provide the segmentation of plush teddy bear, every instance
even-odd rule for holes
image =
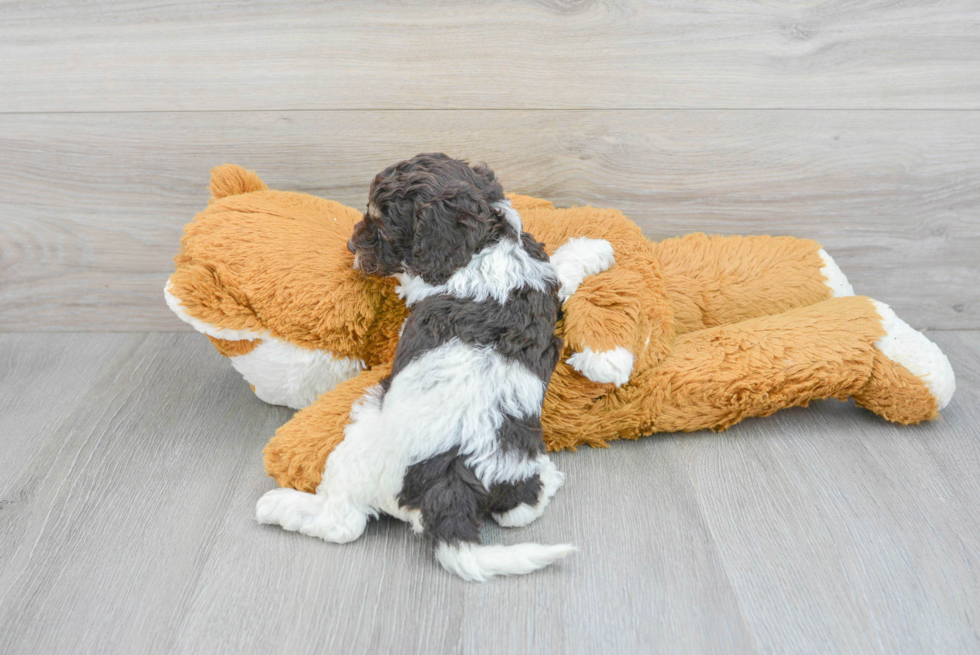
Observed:
[[[827,397],[847,398],[889,420],[909,424],[933,418],[950,400],[956,385],[951,365],[937,346],[897,317],[886,304],[854,294],[844,275],[817,242],[789,237],[689,235],[653,243],[619,211],[592,207],[556,208],[546,200],[510,195],[526,229],[550,252],[581,243],[577,270],[596,273],[585,277],[566,270],[562,312],[557,329],[565,347],[547,393],[542,418],[545,441],[550,451],[661,432],[723,429],[745,418]],[[352,404],[389,372],[400,329],[407,313],[394,279],[371,279],[354,270],[347,242],[361,213],[338,203],[304,194],[271,190],[252,172],[227,164],[212,171],[210,204],[188,224],[164,295],[172,311],[210,339],[264,401],[302,409],[273,436],[265,450],[265,469],[281,486],[314,492],[330,452],[343,439]],[[609,242],[613,259],[602,263],[603,254],[588,246],[597,240]]]

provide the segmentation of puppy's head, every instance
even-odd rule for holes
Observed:
[[[428,284],[442,284],[456,271],[466,265],[474,254],[500,239],[509,227],[502,213],[492,205],[504,199],[503,189],[490,169],[484,165],[470,166],[465,162],[438,153],[420,155],[387,168],[375,178],[370,190],[368,209],[363,218],[354,228],[348,247],[355,255],[355,266],[365,274],[384,276],[405,273],[421,277]]]

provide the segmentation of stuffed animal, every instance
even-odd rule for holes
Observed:
[[[848,280],[817,242],[789,237],[688,235],[659,242],[649,242],[637,226],[616,210],[590,207],[556,208],[547,200],[510,195],[526,230],[552,252],[601,239],[611,245],[614,264],[604,271],[594,249],[583,248],[575,268],[584,271],[573,280],[562,274],[564,302],[557,329],[565,344],[544,401],[542,424],[549,451],[663,432],[724,429],[743,419],[825,398],[848,399],[890,421],[909,424],[933,418],[950,400],[956,387],[952,368],[940,349],[881,302],[853,294]],[[370,278],[356,271],[346,243],[362,214],[339,203],[304,194],[269,190],[254,172],[227,164],[212,171],[210,204],[188,224],[165,293],[167,304],[181,318],[208,337],[264,401],[300,409],[273,437],[265,449],[265,468],[280,486],[313,492],[319,484],[329,453],[342,441],[353,403],[390,372],[400,328],[408,313],[395,280]]]

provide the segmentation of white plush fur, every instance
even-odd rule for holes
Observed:
[[[322,394],[332,389],[338,384],[353,377],[365,368],[363,360],[337,357],[326,351],[303,348],[272,337],[264,337],[259,345],[250,352],[230,358],[232,365],[255,389],[256,395],[264,402],[301,409],[311,404]]]
[[[634,356],[630,351],[622,347],[617,347],[611,350],[596,352],[586,346],[582,351],[573,354],[565,361],[577,371],[592,381],[603,383],[612,383],[619,387],[628,382],[633,368]]]
[[[351,378],[365,368],[363,360],[338,357],[327,351],[303,348],[272,336],[267,331],[231,330],[215,326],[190,316],[172,293],[168,282],[165,295],[168,306],[183,320],[202,333],[218,338],[234,341],[241,340],[261,340],[258,346],[247,353],[229,358],[233,366],[255,390],[256,396],[265,402],[300,409],[311,404],[322,394],[330,390],[343,381]]]
[[[169,278],[163,293],[168,306],[180,319],[189,324],[201,333],[217,338],[231,341],[242,340],[251,340],[263,336],[251,330],[237,330],[215,326],[189,315],[183,307],[181,301],[171,293],[171,283]]]
[[[506,546],[502,545],[484,545],[464,543],[453,545],[443,543],[437,546],[436,557],[443,567],[469,581],[477,581],[482,582],[496,575],[519,575],[529,573],[545,567],[575,551],[575,547],[570,545],[545,545],[529,543]]]
[[[330,455],[316,495],[280,488],[266,493],[256,505],[256,520],[339,543],[355,539],[363,532],[368,517],[381,511],[410,522],[417,531],[421,529],[418,513],[400,508],[398,498],[407,467],[457,446],[484,485],[521,479],[545,469],[547,492],[553,495],[562,479],[545,455],[533,460],[503,457],[496,436],[505,414],[520,418],[539,414],[545,385],[521,364],[505,359],[491,349],[468,346],[455,339],[417,358],[394,377],[385,395],[379,386],[371,388],[353,408],[344,439]],[[450,552],[438,561],[468,579],[483,579],[495,574],[529,572],[569,552],[568,547],[527,544],[511,547],[473,545]],[[470,559],[454,556],[454,552],[467,553]]]
[[[609,269],[615,262],[613,246],[606,240],[580,237],[570,239],[553,253],[550,259],[556,270],[560,284],[559,295],[560,300],[564,302],[573,295],[586,277],[597,274]]]
[[[945,408],[953,396],[956,386],[954,373],[948,359],[938,346],[898,317],[887,304],[877,301],[872,301],[886,331],[886,335],[874,344],[878,350],[891,360],[903,366],[916,376],[921,378],[935,398],[939,409]]]
[[[830,255],[823,249],[819,249],[818,254],[825,265],[818,270],[827,278],[825,283],[832,291],[832,297],[842,297],[855,295],[852,285],[848,281],[846,277]]]
[[[545,454],[539,458],[539,474],[542,485],[536,505],[523,504],[504,513],[492,515],[498,524],[504,527],[522,527],[529,524],[541,516],[552,498],[563,484],[565,479],[564,473],[560,472]]]
[[[454,273],[443,285],[430,285],[420,277],[405,273],[395,274],[399,284],[395,290],[409,307],[427,297],[434,295],[447,295],[479,301],[493,298],[503,305],[511,292],[527,285],[539,291],[547,291],[549,285],[556,281],[556,272],[551,263],[536,260],[525,251],[519,241],[506,238],[474,255],[468,264]],[[495,204],[505,213],[509,222],[520,232],[521,221],[519,215],[510,205],[509,201]]]

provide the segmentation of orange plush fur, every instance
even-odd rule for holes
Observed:
[[[855,398],[857,403],[894,422],[913,423],[935,417],[939,404],[923,380],[882,354],[874,345],[886,333],[872,300],[860,296],[834,297],[823,274],[819,243],[787,237],[724,237],[696,234],[652,244],[620,211],[587,207],[559,209],[546,201],[524,196],[509,196],[528,230],[552,252],[573,237],[605,238],[613,247],[616,263],[607,271],[587,278],[565,304],[558,329],[566,348],[547,391],[542,418],[545,442],[551,451],[659,432],[723,429],[745,418],[827,397]],[[361,213],[338,203],[302,194],[269,190],[255,174],[233,165],[212,170],[212,202],[187,227],[168,290],[191,319],[211,327],[209,337],[220,354],[234,358],[248,355],[265,337],[355,362],[360,371],[331,389],[281,427],[265,449],[266,470],[280,485],[314,492],[330,452],[342,439],[352,404],[388,372],[406,310],[391,280],[367,279],[353,269],[346,242]],[[632,372],[624,385],[591,381],[565,361],[585,348],[599,353],[622,347],[634,355]]]

